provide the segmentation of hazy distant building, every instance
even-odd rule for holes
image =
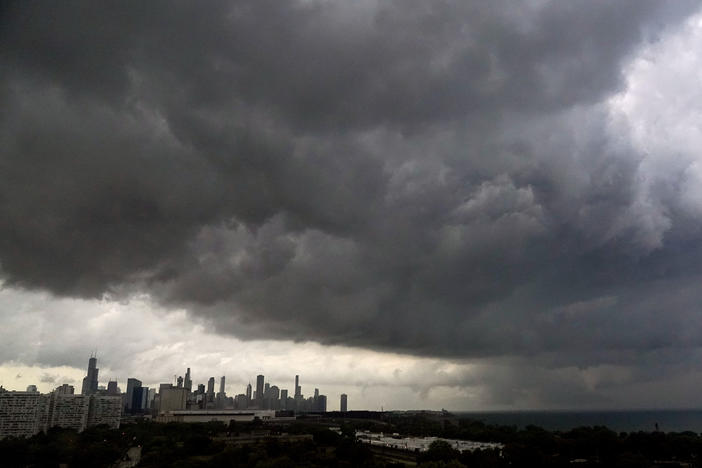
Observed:
[[[249,401],[250,402],[252,398],[252,388],[251,383],[248,383],[246,390],[246,396]]]
[[[280,391],[280,409],[285,410],[289,408],[287,408],[288,390],[284,389]]]
[[[96,393],[98,388],[98,374],[99,370],[96,366],[97,360],[95,356],[90,356],[89,363],[86,377],[83,379],[82,388],[81,394],[86,395],[90,395]]]
[[[219,394],[225,395],[225,376],[222,376],[220,382]]]
[[[118,386],[118,385],[117,381],[109,381],[107,387],[107,394],[113,396],[120,395],[121,392]]]
[[[348,410],[348,402],[347,398],[348,398],[346,394],[341,394],[340,399],[340,411],[343,412],[347,412]]]
[[[299,385],[299,375],[296,375],[295,378],[295,382],[294,397],[297,399],[300,395],[301,397],[301,388]]]
[[[234,397],[234,403],[235,409],[242,410],[247,409],[250,401],[250,398],[245,394],[239,394]]]
[[[187,389],[183,388],[174,387],[171,385],[167,387],[163,384],[162,384],[159,391],[159,405],[158,412],[163,413],[172,411],[185,410],[187,403]]]
[[[75,392],[74,387],[70,385],[66,384],[62,384],[61,386],[57,387],[54,391],[54,393],[60,394],[64,394],[73,395]]]
[[[192,391],[192,388],[191,371],[188,367],[185,375],[184,386],[188,391]]]
[[[215,392],[214,389],[215,385],[215,381],[214,377],[210,377],[208,381],[207,392],[208,395],[210,395],[214,396]]]
[[[28,385],[26,389],[27,392],[37,392],[37,386],[35,385]]]
[[[183,386],[183,378],[182,376],[178,376],[177,379],[177,386],[178,388],[182,388]]]
[[[187,399],[186,408],[197,407],[201,407],[206,399],[205,392],[205,384],[198,384],[196,390],[193,392],[188,392]],[[159,405],[155,404],[154,406],[158,411]]]
[[[264,393],[264,381],[265,379],[263,375],[259,375],[257,376],[256,385],[256,398],[260,403],[263,399]]]
[[[133,378],[128,378],[125,399],[125,407],[127,412],[131,412],[133,406],[134,390],[141,387],[142,383],[140,380]]]
[[[174,388],[173,384],[169,383],[161,383],[159,386],[159,393],[161,393],[166,389]]]
[[[157,388],[149,388],[148,393],[147,404],[147,408],[149,409],[153,409],[155,408],[154,403],[156,399],[157,392]],[[188,393],[190,392],[185,392]]]
[[[264,390],[264,394],[263,405],[261,409],[270,409],[274,410],[279,409],[279,403],[280,391],[278,387],[274,385],[273,386],[267,385],[268,389]]]
[[[316,402],[316,410],[322,412],[326,412],[327,410],[327,399],[326,395],[318,395]]]

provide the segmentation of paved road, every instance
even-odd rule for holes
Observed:
[[[133,447],[129,448],[125,456],[125,459],[121,460],[113,465],[114,468],[132,468],[136,466],[140,461],[142,448],[140,446],[138,447]]]

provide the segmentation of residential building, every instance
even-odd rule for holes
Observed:
[[[87,423],[88,427],[100,425],[104,424],[111,428],[115,429],[119,428],[122,411],[122,400],[121,396],[92,395],[90,399],[88,413]]]
[[[46,424],[48,405],[48,396],[35,392],[24,392],[6,391],[0,387],[0,439],[11,436],[16,437],[29,437],[44,429]]]
[[[81,432],[87,427],[89,406],[90,402],[90,395],[83,395],[52,393],[49,399],[49,408],[46,429],[53,427],[69,428]]]

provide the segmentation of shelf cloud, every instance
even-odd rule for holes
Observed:
[[[242,338],[306,341],[449,359],[526,359],[545,367],[636,366],[641,355],[653,356],[649,371],[664,361],[682,365],[702,343],[700,322],[702,245],[702,174],[694,97],[699,97],[699,82],[685,74],[697,70],[702,60],[689,54],[702,42],[696,2],[618,1],[531,1],[516,9],[512,2],[413,1],[128,2],[106,5],[89,2],[11,2],[2,6],[0,64],[0,270],[5,286],[73,298],[126,300],[134,294],[146,294],[165,308],[182,309],[217,333]]]

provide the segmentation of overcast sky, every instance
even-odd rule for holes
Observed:
[[[653,0],[408,1],[258,0],[249,2],[2,2],[0,21],[0,384],[14,390],[34,384],[47,391],[64,382],[80,386],[91,351],[98,350],[101,383],[135,377],[154,387],[191,367],[195,384],[226,374],[228,394],[240,393],[259,372],[292,393],[294,374],[300,374],[305,395],[319,387],[335,410],[340,392],[348,392],[350,408],[429,408],[472,409],[702,407],[702,49],[702,15],[697,1],[662,2]]]

